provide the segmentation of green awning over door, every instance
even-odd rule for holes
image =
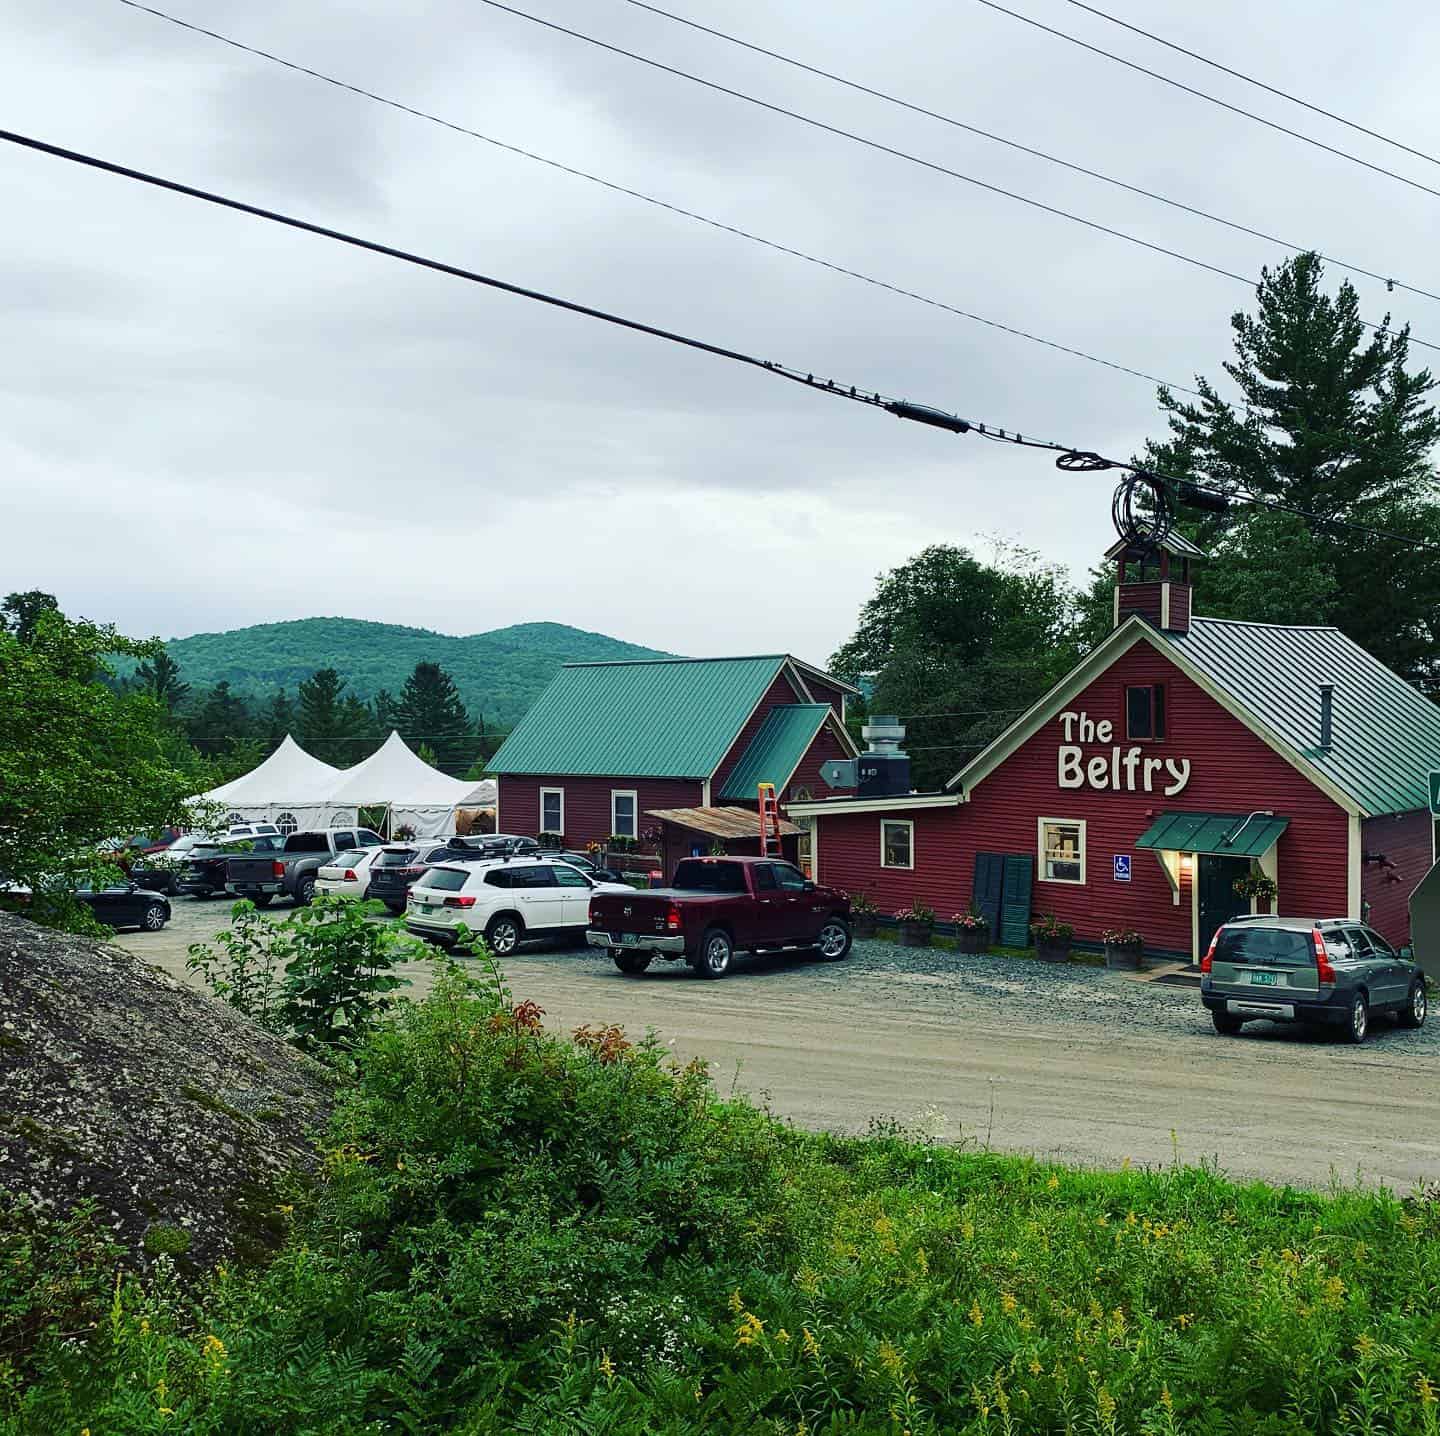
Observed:
[[[1137,848],[1257,858],[1269,850],[1288,827],[1288,819],[1265,814],[1247,815],[1178,812],[1161,815],[1136,841]]]

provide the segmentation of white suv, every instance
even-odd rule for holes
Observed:
[[[597,891],[630,891],[625,884],[596,882],[570,864],[552,860],[523,858],[499,861],[440,864],[430,867],[410,890],[404,917],[408,931],[445,943],[454,942],[457,924],[482,933],[496,956],[508,956],[528,937],[556,936],[568,930],[580,933],[587,928],[590,898]]]

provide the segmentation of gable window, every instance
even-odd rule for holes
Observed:
[[[637,836],[637,818],[638,796],[635,791],[611,790],[611,834],[633,838]]]
[[[1060,883],[1083,884],[1085,880],[1085,821],[1041,818],[1039,822],[1039,866],[1040,880]]]
[[[564,790],[559,788],[540,788],[540,832],[564,835]]]
[[[880,827],[881,843],[881,868],[914,869],[914,822],[907,820],[882,820]]]
[[[1127,739],[1135,740],[1157,740],[1166,737],[1165,686],[1160,684],[1155,685],[1127,686],[1125,690],[1126,724]]]

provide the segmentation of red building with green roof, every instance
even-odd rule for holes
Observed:
[[[566,665],[510,735],[489,764],[498,779],[497,829],[518,834],[560,833],[571,848],[617,835],[639,838],[655,825],[647,813],[714,807],[756,808],[758,784],[771,782],[782,800],[801,800],[825,791],[818,772],[826,760],[855,756],[856,748],[844,726],[845,703],[858,689],[788,654],[734,658],[644,660]]]
[[[1138,930],[1150,952],[1198,959],[1217,926],[1258,903],[1235,892],[1236,879],[1266,876],[1278,886],[1277,910],[1285,915],[1366,919],[1396,946],[1409,941],[1408,897],[1434,862],[1434,825],[1429,808],[1428,773],[1440,768],[1440,708],[1334,627],[1250,623],[1191,616],[1189,564],[1198,551],[1177,537],[1136,574],[1137,556],[1117,546],[1108,556],[1119,564],[1114,629],[1078,666],[937,792],[792,801],[787,815],[812,825],[813,874],[818,881],[871,897],[882,914],[924,904],[944,923],[975,906],[989,918],[993,942],[1026,947],[1031,917],[1051,913],[1074,928],[1076,941],[1098,946],[1106,929]]]

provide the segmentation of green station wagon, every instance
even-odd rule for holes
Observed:
[[[1403,1027],[1423,1027],[1428,1007],[1424,975],[1407,950],[1397,951],[1374,929],[1353,920],[1255,916],[1237,918],[1219,928],[1201,964],[1202,1001],[1211,1014],[1217,1032],[1237,1035],[1248,1019],[1338,1026],[1350,1042],[1363,1043],[1369,1033],[1372,1014],[1382,1011],[1394,1015]]]

